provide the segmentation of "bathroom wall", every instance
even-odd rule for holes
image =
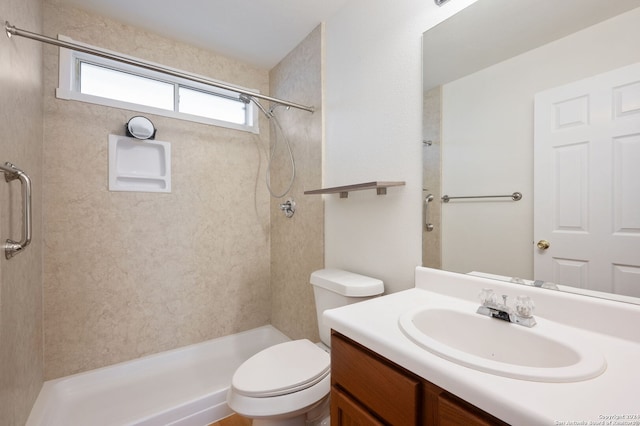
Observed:
[[[517,190],[523,193],[523,199],[516,203],[495,203],[443,205],[443,268],[450,271],[467,272],[472,270],[533,279],[533,176],[533,99],[536,93],[640,61],[640,51],[633,40],[640,39],[640,8],[631,11],[443,86],[443,158],[443,192],[451,194],[472,193],[510,193]],[[491,250],[486,250],[486,242],[497,238],[501,243],[493,245]],[[483,218],[483,227],[476,226],[479,217]]]
[[[33,221],[32,242],[24,251],[10,260],[5,259],[3,247],[0,255],[0,426],[24,425],[42,384],[43,378],[42,305],[42,122],[43,115],[42,98],[42,47],[39,43],[15,37],[10,39],[3,35],[0,39],[0,89],[2,105],[0,109],[0,163],[11,162],[28,173],[32,181],[32,215]],[[19,241],[22,231],[22,206],[21,187],[19,181],[5,182],[4,176],[0,173],[0,239],[3,243],[8,238]],[[17,27],[40,32],[42,25],[42,9],[40,0],[6,0],[0,3],[0,16]]]
[[[172,194],[108,192],[107,134],[124,134],[124,123],[137,112],[57,99],[58,49],[47,45],[45,49],[44,144],[44,236],[46,247],[44,258],[44,315],[45,379],[54,378],[233,333],[269,323],[271,306],[270,279],[269,198],[264,185],[265,155],[269,141],[268,122],[261,117],[262,135],[148,115],[158,129],[156,139],[172,143]],[[44,34],[62,34],[90,44],[242,86],[268,92],[269,72],[206,51],[47,0],[44,4]]]
[[[350,0],[340,12],[326,22],[325,120],[326,124],[324,178],[324,185],[333,186],[379,180],[405,180],[407,186],[389,189],[387,196],[377,196],[374,190],[350,194],[348,199],[340,199],[337,195],[327,197],[325,203],[325,258],[327,267],[339,267],[383,279],[388,293],[414,286],[414,267],[421,264],[422,238],[422,79],[421,37],[424,31],[471,4],[475,0],[456,0],[437,8],[433,1],[416,0],[371,2],[366,0]]]
[[[277,127],[271,126],[271,144],[277,143],[272,169],[272,183],[275,194],[282,194],[288,185],[292,168],[284,146],[285,138],[289,139],[295,159],[296,177],[291,191],[285,198],[271,198],[271,277],[272,299],[272,324],[293,339],[307,338],[313,341],[319,340],[313,292],[309,280],[310,273],[324,266],[324,211],[322,195],[302,195],[305,190],[321,188],[322,181],[322,26],[318,26],[270,72],[270,95],[306,105],[313,105],[317,109],[312,113],[295,109],[276,108],[275,113],[281,125],[282,133]],[[286,218],[279,205],[290,198],[296,202],[297,210],[292,218]]]
[[[423,138],[427,143],[422,146],[423,182],[423,203],[430,193],[434,198],[428,204],[428,212],[425,208],[425,224],[427,220],[434,228],[430,231],[426,231],[426,226],[423,226],[422,253],[422,266],[440,269],[442,267],[441,232],[442,193],[441,188],[441,128],[442,110],[441,106],[442,96],[441,87],[436,87],[424,93],[423,106]]]

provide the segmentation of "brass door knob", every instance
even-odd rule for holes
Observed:
[[[539,242],[538,240],[537,247],[541,250],[546,250],[550,247],[550,243],[546,240],[540,240]]]

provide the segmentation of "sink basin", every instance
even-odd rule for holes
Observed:
[[[606,369],[606,362],[600,351],[566,331],[562,326],[540,319],[535,327],[529,328],[459,309],[439,308],[418,308],[403,314],[399,320],[399,325],[404,334],[417,345],[436,355],[459,364],[485,372],[517,379],[546,382],[572,382],[590,379],[599,375]]]

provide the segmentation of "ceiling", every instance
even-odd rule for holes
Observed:
[[[182,0],[178,2],[174,0],[155,0],[151,2],[147,0],[58,0],[62,3],[70,5],[163,35],[188,44],[214,51],[264,69],[272,69],[318,25],[337,12],[349,0]]]
[[[591,0],[563,0],[559,2],[552,0],[480,0],[440,24],[425,32],[423,39],[423,56],[425,62],[424,89],[428,90],[439,85],[452,81],[496,63],[575,32],[640,6],[640,0],[619,0],[613,1]],[[429,58],[438,58],[430,62]]]

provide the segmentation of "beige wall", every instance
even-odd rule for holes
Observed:
[[[271,140],[273,144],[277,135],[278,141],[272,176],[273,190],[278,194],[284,193],[290,178],[291,169],[286,151],[282,149],[285,136],[292,146],[296,164],[296,179],[290,193],[284,198],[271,200],[271,274],[272,296],[272,324],[292,338],[308,338],[314,341],[319,340],[313,292],[309,280],[310,273],[324,266],[324,213],[322,195],[302,195],[305,190],[316,189],[322,186],[322,26],[319,26],[277,66],[270,73],[271,95],[277,97],[316,107],[314,114],[300,110],[277,108],[275,112],[283,130],[284,136],[272,126]],[[297,203],[297,210],[292,218],[286,218],[278,206],[290,197]]]
[[[429,202],[427,215],[429,223],[433,225],[432,231],[427,231],[423,224],[422,266],[441,269],[441,211],[442,207],[441,176],[441,87],[436,87],[424,93],[423,106],[423,139],[431,143],[422,145],[423,179],[423,203],[429,194],[433,195],[433,200]]]
[[[43,376],[42,337],[42,159],[42,45],[26,39],[10,38],[0,36],[0,90],[2,104],[0,108],[0,162],[12,162],[27,172],[32,181],[33,240],[25,251],[10,260],[5,260],[4,249],[0,255],[0,426],[24,425],[42,384]],[[21,188],[18,180],[7,184],[0,174],[0,239],[3,243],[8,238],[20,240],[22,229]],[[7,0],[0,3],[0,15],[18,27],[40,31],[42,23],[41,1],[35,0]]]
[[[158,128],[157,140],[172,142],[172,194],[109,192],[107,188],[107,139],[109,133],[123,134],[125,122],[136,112],[56,99],[58,55],[56,47],[45,47],[44,194],[45,217],[44,298],[45,378],[50,379],[225,335],[269,323],[271,306],[270,280],[269,198],[264,185],[265,149],[270,137],[263,129],[262,141],[250,133],[148,115]],[[45,2],[44,33],[62,34],[87,43],[242,86],[268,92],[268,72],[131,27],[60,5],[53,0]],[[268,129],[267,119],[261,119],[261,128]]]

